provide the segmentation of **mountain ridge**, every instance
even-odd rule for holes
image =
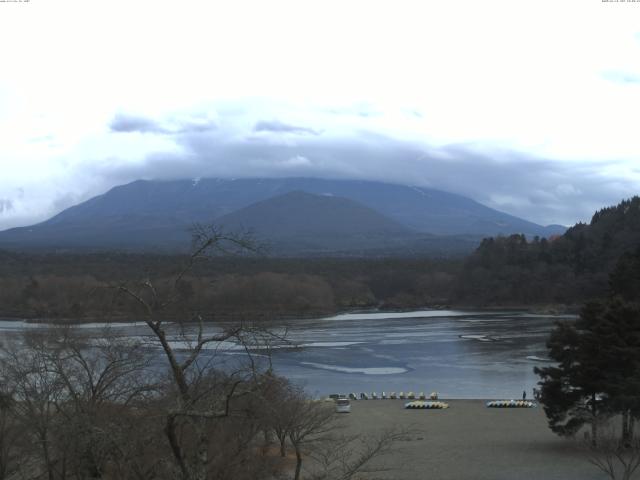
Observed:
[[[7,230],[0,233],[0,245],[16,248],[71,248],[88,247],[124,249],[171,248],[189,243],[188,228],[195,223],[216,223],[225,217],[234,218],[234,212],[291,192],[301,192],[317,196],[341,198],[339,211],[354,209],[353,202],[368,210],[358,210],[371,219],[371,211],[405,228],[403,235],[415,240],[415,233],[422,234],[423,238],[435,235],[479,238],[485,236],[515,233],[523,233],[529,236],[545,236],[564,232],[564,227],[544,227],[490,208],[464,196],[427,188],[361,180],[336,180],[298,177],[280,178],[173,180],[161,181],[139,180],[115,187],[103,194],[67,209],[39,224]],[[293,230],[303,228],[301,217],[291,225]],[[316,215],[310,209],[306,215]],[[402,243],[392,243],[399,249]]]

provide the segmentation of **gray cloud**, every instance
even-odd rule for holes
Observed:
[[[320,135],[316,130],[310,128],[286,124],[276,120],[268,121],[263,120],[256,123],[253,130],[256,132],[265,132],[288,133],[301,134]]]
[[[0,214],[8,213],[14,209],[13,202],[11,199],[4,198],[0,198]]]
[[[124,114],[119,113],[115,116],[110,123],[109,127],[111,131],[120,133],[127,132],[154,133],[165,133],[165,130],[158,125],[155,121],[142,117]]]
[[[148,156],[144,162],[136,165],[110,160],[101,164],[93,164],[87,167],[113,185],[139,179],[170,179],[196,177],[261,177],[306,176],[333,178],[364,179],[429,187],[465,195],[493,208],[543,224],[557,223],[569,225],[579,221],[588,221],[595,210],[618,202],[637,193],[638,187],[632,180],[607,176],[603,173],[613,162],[580,165],[559,162],[515,152],[494,150],[489,153],[472,144],[450,145],[438,148],[399,141],[376,133],[364,132],[344,138],[326,138],[315,136],[303,136],[292,142],[274,143],[272,139],[253,136],[233,137],[217,132],[208,136],[191,133],[175,136],[183,151],[179,154],[154,153]]]
[[[467,146],[450,146],[436,152],[427,159],[428,166],[431,176],[436,182],[430,182],[434,187],[466,195],[484,204],[505,212],[544,224],[557,223],[570,225],[578,221],[588,221],[593,213],[604,206],[615,204],[622,199],[637,194],[638,186],[631,179],[610,177],[602,173],[615,162],[604,162],[578,165],[561,163],[515,152],[497,151],[490,154],[478,152]],[[442,153],[446,154],[447,161],[437,157]]]
[[[167,120],[166,125],[144,117],[120,113],[114,116],[109,125],[111,131],[117,133],[129,133],[133,132],[144,133],[167,134],[175,134],[198,133],[210,131],[216,129],[216,124],[206,118],[195,117],[184,119],[180,119],[172,118]]]
[[[216,129],[218,127],[215,123],[205,120],[200,121],[192,119],[192,120],[182,122],[174,133],[200,133],[209,132]]]
[[[60,211],[70,207],[88,199],[86,196],[84,196],[69,192],[67,192],[58,195],[52,202],[52,208],[56,211]]]

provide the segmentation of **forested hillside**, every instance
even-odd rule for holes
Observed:
[[[235,318],[245,316],[264,319],[329,314],[348,309],[369,308],[413,308],[428,305],[438,305],[448,301],[459,262],[447,260],[390,258],[380,259],[311,258],[292,259],[257,257],[208,258],[199,263],[184,281],[174,311],[167,314],[184,315],[184,305],[196,306],[210,318]],[[112,287],[120,283],[151,278],[160,289],[167,287],[187,260],[186,256],[149,255],[114,253],[78,254],[47,254],[39,255],[0,251],[0,317],[52,318],[77,320],[107,318],[130,318],[141,313],[126,299],[116,295]]]
[[[615,206],[602,209],[594,214],[589,224],[580,223],[571,228],[563,235],[549,240],[537,238],[529,241],[522,235],[484,239],[477,250],[466,261],[457,282],[455,297],[465,302],[484,304],[579,303],[587,299],[604,295],[608,287],[608,278],[619,260],[624,263],[624,255],[633,252],[640,247],[640,197],[636,196]]]

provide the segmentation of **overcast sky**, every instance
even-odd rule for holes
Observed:
[[[587,221],[595,210],[640,192],[640,3],[595,0],[475,1],[261,1],[203,2],[25,0],[0,3],[0,229],[31,224],[114,186],[140,178],[163,179],[192,177],[311,176],[372,179],[428,186],[467,195],[491,207],[544,224]]]

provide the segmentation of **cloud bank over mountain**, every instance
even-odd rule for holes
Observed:
[[[569,224],[585,219],[596,209],[638,192],[638,175],[622,175],[626,163],[618,161],[564,162],[516,151],[474,143],[432,145],[418,138],[398,138],[387,132],[375,131],[366,116],[357,115],[358,122],[348,119],[352,126],[335,128],[331,120],[345,121],[343,114],[308,112],[313,121],[259,120],[249,111],[225,117],[209,105],[210,120],[203,120],[198,112],[193,118],[183,112],[181,118],[151,118],[118,113],[110,121],[101,141],[111,149],[127,148],[134,143],[143,147],[136,158],[116,150],[103,158],[80,159],[68,168],[59,170],[55,184],[51,186],[53,203],[33,202],[31,213],[24,189],[3,199],[0,215],[0,227],[9,227],[40,219],[116,185],[139,179],[170,179],[208,177],[273,177],[296,176],[375,180],[435,188],[469,196],[491,207],[543,224],[557,223]],[[407,112],[408,122],[416,117]]]
[[[44,2],[8,11],[0,17],[0,41],[15,46],[5,52],[0,87],[0,167],[0,229],[45,220],[62,209],[115,186],[140,178],[317,176],[370,179],[429,186],[467,195],[489,206],[540,223],[570,224],[588,218],[593,210],[640,192],[640,145],[636,117],[640,107],[640,35],[629,5],[581,1],[520,3],[495,0],[484,2],[341,2],[330,0],[311,6],[288,0],[246,5],[243,1],[182,6],[141,0],[98,6],[77,2],[71,15],[61,15],[61,6]]]

